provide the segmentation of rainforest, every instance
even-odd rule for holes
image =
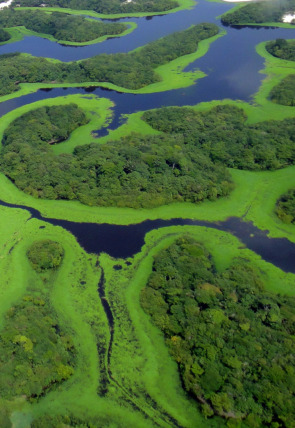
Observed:
[[[0,428],[126,427],[199,428],[294,428],[295,398],[295,314],[294,309],[295,287],[295,113],[294,0],[241,2],[198,0],[82,0],[16,0],[0,5],[0,350]]]

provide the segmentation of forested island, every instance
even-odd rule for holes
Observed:
[[[259,273],[248,263],[238,258],[225,272],[217,273],[209,253],[190,237],[184,236],[154,257],[153,270],[141,295],[141,305],[165,335],[166,343],[179,368],[184,388],[193,395],[200,404],[204,415],[210,417],[215,414],[232,421],[236,424],[242,420],[251,428],[274,424],[291,428],[294,421],[294,383],[291,379],[294,371],[294,298],[280,297],[266,292]]]
[[[130,1],[122,0],[82,0],[78,2],[75,0],[50,0],[45,2],[42,0],[14,0],[13,5],[40,7],[40,6],[55,7],[68,8],[76,10],[87,10],[94,11],[101,14],[111,14],[134,13],[140,12],[144,13],[153,12],[159,12],[168,11],[179,6],[178,2],[174,0],[151,0],[147,1],[143,0]]]
[[[129,53],[103,54],[81,61],[65,63],[34,57],[24,54],[14,54],[0,55],[0,95],[8,94],[18,90],[19,83],[71,83],[94,82],[109,82],[128,89],[135,90],[161,80],[154,70],[159,66],[167,63],[179,57],[195,52],[200,41],[216,35],[220,31],[215,24],[205,23],[193,26],[187,30],[169,35]]]
[[[141,207],[153,207],[178,201],[198,202],[208,199],[212,200],[227,195],[233,187],[226,167],[255,170],[272,170],[293,164],[295,158],[294,141],[294,119],[287,119],[281,122],[273,121],[251,126],[245,125],[246,117],[243,111],[233,106],[220,106],[206,112],[198,113],[188,108],[165,108],[144,113],[143,118],[151,125],[165,134],[145,137],[134,134],[103,146],[95,144],[77,146],[72,154],[55,155],[50,145],[65,140],[74,129],[86,123],[86,118],[81,109],[74,105],[43,108],[29,112],[17,119],[7,128],[2,141],[3,147],[1,163],[1,169],[21,190],[37,198],[78,200],[87,205]]]
[[[271,0],[269,1],[265,1],[251,2],[231,12],[222,15],[221,20],[224,25],[232,25],[255,24],[267,23],[282,22],[282,16],[286,13],[295,10],[295,0],[287,0],[283,1],[277,0]]]
[[[80,43],[90,41],[106,35],[118,35],[122,33],[128,28],[126,24],[120,23],[106,23],[87,19],[80,16],[75,16],[57,12],[47,14],[38,10],[25,10],[5,9],[0,12],[0,28],[16,27],[23,26],[32,31],[43,34],[47,34],[53,36],[56,40],[60,40]],[[2,42],[10,39],[2,37],[0,32],[0,39]],[[3,31],[8,34],[4,29]]]

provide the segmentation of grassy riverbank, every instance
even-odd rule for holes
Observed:
[[[48,7],[20,7],[19,10],[36,9],[40,9],[44,11],[53,12],[62,12],[75,15],[85,15],[98,18],[105,19],[116,19],[132,17],[143,17],[147,16],[164,15],[179,12],[179,11],[193,8],[197,2],[194,0],[178,0],[179,7],[173,9],[161,12],[143,12],[133,13],[111,14],[102,14],[89,10],[77,10],[68,8]]]

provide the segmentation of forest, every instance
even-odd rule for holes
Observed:
[[[295,40],[275,39],[277,40],[267,42],[265,46],[267,51],[272,55],[278,58],[285,60],[291,61],[295,61]]]
[[[271,0],[269,1],[251,2],[232,12],[227,13],[222,15],[221,20],[224,25],[258,24],[262,23],[273,22],[281,22],[281,19],[284,14],[290,11],[295,10],[295,0],[286,0],[282,1],[278,0]]]
[[[198,47],[198,42],[218,34],[219,30],[215,24],[205,23],[193,26],[186,30],[172,34],[150,43],[137,50],[127,53],[103,54],[84,60],[68,63],[53,61],[24,54],[8,54],[0,55],[0,95],[4,95],[18,90],[19,83],[53,83],[109,82],[122,87],[134,90],[138,89],[160,80],[160,77],[153,70],[159,66],[167,63],[181,56],[195,52]]]
[[[4,328],[0,335],[0,368],[1,372],[0,383],[1,400],[12,400],[17,397],[22,396],[31,401],[43,395],[51,389],[70,377],[74,373],[75,355],[76,354],[71,337],[58,325],[55,312],[50,303],[48,296],[48,291],[54,270],[58,268],[62,262],[63,256],[63,248],[59,243],[48,240],[34,242],[29,248],[27,254],[34,270],[42,275],[43,289],[35,290],[39,285],[37,279],[30,284],[27,291],[20,302],[10,308],[4,319]],[[8,416],[0,404],[0,421],[1,427],[11,426]]]
[[[7,9],[0,11],[0,28],[4,28],[20,26],[24,26],[29,30],[39,33],[52,35],[55,39],[74,42],[85,42],[90,41],[105,35],[117,35],[123,32],[127,29],[127,25],[120,23],[106,23],[98,21],[86,19],[80,16],[75,16],[57,12],[50,14],[37,10],[21,10]]]
[[[277,202],[276,209],[276,213],[281,220],[286,223],[290,223],[295,224],[295,189],[290,189],[287,193],[281,196],[280,198]]]
[[[271,294],[265,290],[261,275],[248,261],[238,258],[222,273],[217,272],[210,254],[200,245],[190,237],[184,235],[167,248],[163,249],[154,257],[153,270],[141,295],[141,303],[146,313],[150,315],[155,325],[161,329],[170,352],[177,363],[185,390],[197,400],[205,417],[211,418],[214,414],[233,422],[227,426],[238,426],[241,421],[251,427],[271,426],[292,428],[295,416],[294,354],[295,313],[294,308],[294,297],[287,297]]]
[[[272,102],[283,105],[290,106],[295,106],[295,75],[291,74],[286,77],[270,91],[270,98]]]
[[[8,41],[11,37],[9,33],[1,28],[0,29],[0,43],[2,43]]]
[[[22,190],[36,197],[51,199],[77,199],[88,205],[143,207],[152,207],[178,201],[188,201],[195,202],[227,195],[232,187],[230,176],[223,166],[217,165],[193,147],[183,144],[183,138],[177,136],[173,138],[164,136],[143,137],[139,135],[132,135],[106,145],[90,144],[76,147],[73,154],[63,154],[56,156],[49,145],[67,138],[71,130],[86,122],[82,112],[75,106],[70,106],[41,108],[26,114],[17,119],[8,127],[3,139],[4,147],[2,153],[1,166],[4,173]],[[67,123],[67,128],[58,126],[62,123]]]
[[[138,0],[135,2],[127,2],[124,0],[51,0],[43,0],[14,0],[13,6],[42,6],[45,4],[49,7],[55,7],[68,8],[82,10],[89,10],[104,14],[120,14],[125,13],[148,12],[157,12],[168,11],[177,7],[178,7],[178,2],[174,0]]]
[[[273,121],[250,126],[245,124],[246,116],[241,109],[231,106],[218,106],[207,112],[198,113],[189,108],[166,108],[145,112],[143,118],[156,129],[165,132],[161,135],[145,136],[133,134],[103,146],[95,143],[75,147],[73,154],[55,155],[50,145],[66,140],[73,130],[87,122],[83,111],[74,105],[45,107],[27,113],[12,122],[5,131],[2,143],[1,169],[15,184],[18,188],[37,198],[78,200],[87,205],[141,207],[149,208],[174,202],[198,202],[208,199],[212,200],[229,194],[233,187],[230,176],[225,167],[254,170],[272,170],[293,164],[295,156],[294,141],[294,119],[287,119],[281,122]]]
[[[233,168],[252,170],[273,170],[293,164],[295,159],[294,138],[294,118],[281,121],[267,121],[252,125],[245,124],[246,116],[242,109],[228,105],[215,107],[208,111],[202,112],[196,112],[192,108],[180,107],[169,107],[147,111],[143,115],[143,119],[156,130],[172,135],[183,135],[184,143],[201,149],[203,154],[208,156],[215,163],[220,163],[228,167]]]

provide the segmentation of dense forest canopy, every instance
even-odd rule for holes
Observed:
[[[198,149],[184,144],[182,136],[153,136],[146,137],[132,135],[106,145],[93,144],[76,147],[73,154],[63,154],[56,156],[48,143],[59,141],[69,136],[69,130],[85,122],[81,112],[76,106],[68,106],[43,108],[27,113],[11,123],[4,135],[1,164],[3,172],[22,190],[36,197],[51,199],[77,199],[86,204],[91,205],[146,207],[158,206],[176,201],[186,201],[195,202],[227,195],[232,187],[230,176],[223,166],[216,165]],[[61,123],[67,123],[69,129],[62,128]]]
[[[277,85],[271,90],[270,94],[270,98],[272,102],[288,106],[295,106],[295,74],[293,74],[286,77]]]
[[[282,16],[286,13],[295,10],[295,0],[267,0],[269,1],[250,2],[232,12],[227,13],[221,16],[221,20],[224,25],[229,25],[252,24],[258,23],[277,22],[282,22]]]
[[[266,50],[272,55],[281,59],[292,61],[295,61],[295,40],[276,39],[275,41],[270,41],[266,43]]]
[[[46,0],[14,0],[13,6],[41,6],[45,5],[48,7],[58,7],[82,10],[89,10],[104,14],[119,14],[126,13],[147,12],[147,13],[168,11],[179,6],[178,2],[174,0],[148,0],[150,1],[142,0],[131,1],[121,0]]]
[[[173,357],[177,362],[185,390],[194,396],[199,403],[206,418],[217,415],[233,421],[235,427],[240,426],[239,421],[243,420],[246,425],[255,428],[266,426],[293,428],[295,415],[294,350],[295,317],[294,298],[273,295],[265,291],[259,273],[246,260],[238,259],[223,273],[217,273],[209,253],[190,237],[182,237],[169,247],[163,250],[154,257],[153,271],[141,295],[141,303],[145,311],[151,316],[153,321],[164,333],[167,345]]]
[[[295,189],[291,189],[285,194],[281,196],[277,203],[276,209],[276,213],[280,219],[286,223],[291,223],[295,224]]]
[[[267,121],[252,125],[245,124],[246,116],[242,109],[229,105],[227,106],[218,106],[208,111],[202,112],[196,112],[192,108],[180,107],[169,107],[148,111],[143,114],[143,119],[155,129],[173,135],[182,135],[185,143],[201,149],[203,154],[208,156],[215,163],[220,163],[228,167],[252,170],[271,170],[293,164],[295,159],[294,134],[295,118],[279,121]]]
[[[83,112],[74,105],[41,108],[27,113],[12,122],[4,133],[1,166],[2,171],[22,190],[35,197],[49,199],[76,199],[87,205],[142,207],[151,207],[176,202],[196,202],[228,195],[232,188],[230,176],[225,166],[254,170],[277,169],[293,163],[295,158],[294,137],[294,127],[295,119],[265,122],[250,126],[245,123],[246,117],[242,109],[232,106],[219,106],[205,112],[197,112],[190,108],[165,108],[146,112],[143,116],[148,123],[164,133],[156,136],[143,136],[132,134],[117,141],[109,142],[105,145],[91,144],[76,147],[73,154],[55,155],[50,145],[66,139],[75,128],[87,122]]]
[[[195,52],[198,47],[198,42],[218,34],[219,30],[215,24],[205,23],[193,26],[186,30],[172,34],[150,43],[135,51],[128,53],[102,54],[85,60],[68,63],[56,62],[42,58],[38,58],[25,54],[0,55],[0,96],[18,90],[18,83],[68,83],[91,82],[109,82],[130,89],[138,89],[160,80],[160,77],[153,71],[157,67],[167,63],[181,56]]]
[[[83,17],[70,15],[56,12],[50,14],[37,10],[15,10],[6,8],[0,12],[0,27],[5,28],[19,26],[24,26],[28,29],[37,32],[51,35],[58,40],[61,40],[75,42],[86,42],[105,35],[116,35],[124,32],[127,28],[127,24],[117,23],[105,23],[93,20],[88,20]]]

